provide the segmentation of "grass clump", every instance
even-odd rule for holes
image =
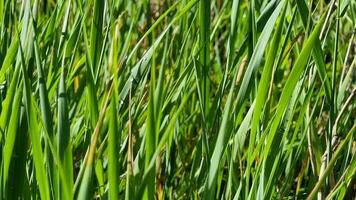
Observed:
[[[126,1],[104,0],[20,1],[0,0],[0,170],[0,199],[316,199],[350,199],[354,197],[356,164],[355,153],[355,124],[356,2],[347,0],[317,1],[272,0],[232,1],[210,0],[158,0]]]

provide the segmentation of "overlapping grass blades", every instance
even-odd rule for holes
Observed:
[[[352,199],[356,165],[355,156],[355,54],[356,2],[347,0],[338,1],[246,0],[223,1],[219,0],[163,0],[126,1],[104,0],[20,1],[0,0],[0,199],[7,199],[325,199]]]

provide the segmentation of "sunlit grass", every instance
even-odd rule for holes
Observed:
[[[134,1],[100,0],[22,1],[0,0],[0,145],[2,150],[0,154],[0,199],[267,199],[350,199],[354,197],[356,165],[355,152],[355,124],[356,2],[348,0],[314,1],[276,0],[234,0],[230,1],[214,0],[144,0]]]

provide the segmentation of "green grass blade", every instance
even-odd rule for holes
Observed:
[[[315,28],[306,42],[301,52],[296,61],[292,70],[284,87],[282,91],[281,97],[280,97],[276,112],[275,117],[272,123],[270,132],[269,133],[269,138],[265,150],[264,156],[266,159],[268,155],[271,148],[272,143],[275,143],[275,139],[276,133],[281,121],[283,115],[291,97],[291,95],[302,73],[305,69],[310,55],[313,48],[315,44],[318,39],[319,34],[321,30],[323,20],[321,20]],[[277,137],[280,138],[280,136]]]
[[[333,155],[326,168],[323,174],[321,174],[321,177],[316,184],[310,194],[309,194],[307,199],[309,200],[314,199],[314,198],[317,194],[318,191],[322,185],[329,173],[331,173],[332,170],[337,159],[343,150],[346,146],[349,141],[349,140],[354,134],[356,130],[356,124],[354,124],[350,131],[347,133],[345,138],[340,144]]]
[[[40,193],[42,199],[49,199],[50,197],[49,186],[46,171],[43,164],[43,154],[42,152],[38,125],[36,121],[36,117],[35,112],[32,112],[33,108],[33,101],[30,89],[30,83],[25,66],[24,57],[22,49],[21,43],[20,41],[21,63],[21,68],[23,77],[24,89],[24,102],[26,111],[26,115],[32,144],[32,149],[33,159],[35,164],[36,174],[36,178],[38,182]]]
[[[67,98],[65,84],[65,75],[63,71],[62,73],[59,85],[58,94],[58,150],[60,161],[62,162],[66,176],[66,180],[67,186],[67,191],[72,191],[73,185],[73,173],[72,166],[73,168],[72,159],[73,161],[72,154],[72,150],[70,136],[69,120],[68,116],[67,105]],[[61,190],[59,190],[59,198],[61,198]]]
[[[21,86],[20,88],[16,93],[14,101],[12,107],[12,111],[9,123],[5,142],[3,152],[4,156],[3,165],[3,186],[4,186],[3,190],[6,191],[10,192],[11,191],[6,189],[6,188],[8,180],[9,170],[11,159],[15,156],[13,153],[15,146],[16,137],[18,137],[18,132],[20,117],[20,105],[22,97],[22,93]]]
[[[283,0],[274,11],[270,18],[269,19],[258,40],[256,45],[255,50],[252,55],[247,68],[244,76],[237,96],[238,106],[241,106],[246,94],[248,87],[250,83],[253,71],[258,67],[260,63],[268,41],[272,32],[275,23],[284,4]]]

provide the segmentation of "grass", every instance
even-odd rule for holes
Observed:
[[[0,199],[316,199],[352,199],[355,192],[356,153],[355,142],[356,84],[355,80],[356,54],[355,32],[356,28],[356,2],[348,0],[320,1],[316,0],[297,1],[291,0],[235,0],[231,1],[211,0],[154,0],[132,1],[34,0],[20,1],[0,0],[0,154]]]

